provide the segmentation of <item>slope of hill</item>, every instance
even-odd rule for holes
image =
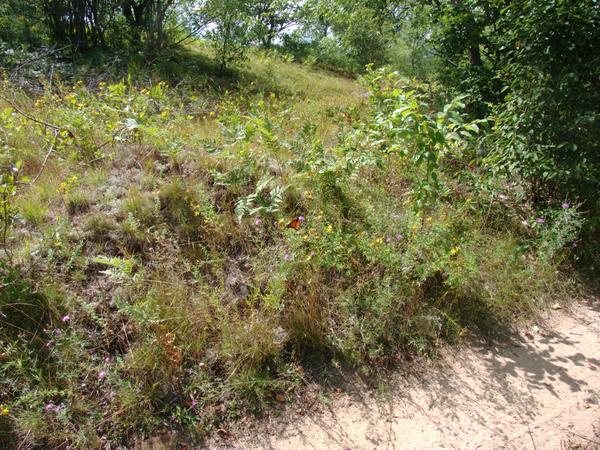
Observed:
[[[578,212],[568,204],[547,217],[537,217],[518,191],[476,183],[481,174],[468,163],[478,125],[461,121],[459,102],[437,108],[442,96],[437,87],[373,70],[360,82],[292,63],[274,55],[254,52],[246,68],[226,77],[217,76],[204,57],[199,43],[146,67],[130,63],[126,77],[113,66],[60,72],[47,69],[24,76],[23,69],[8,72],[0,88],[0,140],[1,146],[3,227],[0,305],[0,378],[2,382],[0,428],[6,446],[93,448],[130,442],[131,438],[181,428],[198,437],[226,422],[288,400],[312,379],[327,384],[328,368],[345,366],[371,374],[416,355],[434,355],[442,342],[456,342],[471,334],[488,337],[502,332],[515,322],[575,292],[577,282],[562,270],[563,247],[577,236]],[[387,117],[416,119],[401,130]],[[432,176],[431,168],[433,149],[440,150],[439,168]]]

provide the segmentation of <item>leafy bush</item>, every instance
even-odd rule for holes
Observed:
[[[599,68],[600,60],[594,51],[597,26],[600,21],[600,9],[591,2],[524,2],[510,7],[503,11],[498,25],[512,32],[503,34],[503,44],[506,48],[501,76],[507,85],[506,98],[495,109],[495,147],[493,161],[506,171],[519,173],[530,185],[536,198],[543,201],[549,198],[559,201],[565,198],[586,202],[593,209],[599,209],[596,193],[600,187],[600,148],[600,117],[595,106],[599,101],[597,85],[600,75]]]
[[[413,185],[414,206],[423,211],[433,206],[436,200],[446,194],[447,189],[442,184],[442,168],[444,163],[450,159],[464,159],[463,151],[471,138],[480,131],[477,122],[465,123],[460,112],[465,106],[458,97],[444,106],[442,111],[432,114],[427,94],[399,77],[398,73],[381,69],[367,74],[365,80],[373,94],[371,98],[378,110],[369,131],[370,136],[386,156],[396,153],[409,158],[415,167],[424,169],[423,174]]]

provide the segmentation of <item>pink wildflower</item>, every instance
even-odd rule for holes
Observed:
[[[52,402],[49,402],[49,403],[45,405],[44,410],[46,413],[50,413],[52,412],[57,414],[60,413],[61,409],[62,408],[58,405],[56,405]]]

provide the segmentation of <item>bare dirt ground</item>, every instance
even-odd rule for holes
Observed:
[[[206,443],[210,448],[271,449],[423,449],[444,448],[479,449],[600,449],[600,303],[596,301],[552,313],[543,325],[532,326],[501,344],[479,344],[446,351],[442,358],[412,375],[398,375],[382,389],[355,388],[335,394],[329,402],[315,401],[316,406],[291,406],[277,418],[265,419],[262,423],[242,432],[224,433],[225,438]]]

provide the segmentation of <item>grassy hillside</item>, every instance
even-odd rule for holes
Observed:
[[[287,399],[313,375],[312,368],[337,364],[373,371],[415,354],[431,354],[444,341],[454,342],[471,333],[491,335],[550,302],[560,301],[574,284],[561,270],[564,246],[576,236],[578,213],[568,204],[552,216],[537,217],[512,187],[477,184],[482,172],[468,169],[468,139],[454,142],[441,162],[442,186],[433,201],[414,188],[431,176],[414,152],[412,136],[387,135],[380,114],[404,92],[415,92],[432,100],[418,111],[425,117],[434,114],[443,96],[436,87],[410,83],[385,75],[362,83],[256,52],[241,70],[220,78],[207,61],[202,44],[194,44],[170,59],[156,61],[152,72],[130,63],[128,78],[113,67],[76,72],[60,81],[58,73],[16,83],[15,72],[7,72],[0,90],[0,163],[13,174],[4,178],[5,239],[0,298],[0,404],[0,438],[10,445],[95,448],[166,429],[182,428],[200,436],[217,424]]]

